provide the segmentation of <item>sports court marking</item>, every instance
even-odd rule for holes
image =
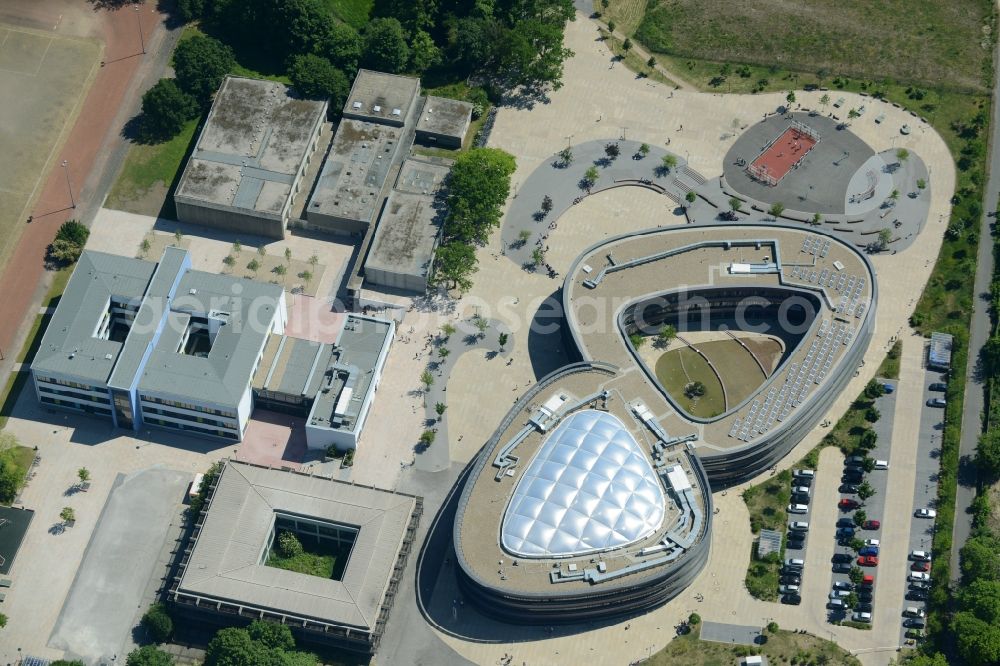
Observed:
[[[0,45],[0,71],[31,77],[36,77],[41,70],[47,55],[55,38],[43,36],[28,32],[17,30],[13,28],[6,28],[3,41]],[[26,67],[31,60],[32,50],[38,50],[34,47],[40,46],[39,40],[45,40],[45,46],[38,58],[32,71],[26,71]],[[8,40],[13,32],[25,37],[15,36],[15,40],[8,46]],[[22,67],[4,66],[22,64]],[[22,61],[17,63],[11,60]]]
[[[819,135],[814,131],[800,123],[792,122],[776,139],[766,146],[758,156],[747,168],[748,174],[773,186],[782,180],[788,172],[802,160],[819,143]]]

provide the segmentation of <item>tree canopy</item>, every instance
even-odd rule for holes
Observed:
[[[367,26],[364,33],[364,52],[362,59],[364,66],[375,70],[393,73],[399,73],[405,71],[409,63],[410,57],[410,48],[408,44],[408,36],[397,19],[389,17],[373,19]]]
[[[250,664],[266,664],[276,666],[317,666],[317,659],[309,653],[295,651],[295,643],[288,626],[257,620],[245,628],[228,628],[220,630],[210,642],[207,648],[204,662],[204,666],[246,666]]]
[[[207,106],[225,76],[232,71],[236,64],[232,49],[218,40],[204,35],[197,35],[179,42],[173,54],[175,72],[178,85],[201,103]]]
[[[143,94],[140,137],[147,142],[158,142],[168,140],[179,133],[187,121],[198,115],[198,103],[194,98],[179,87],[175,79],[163,78]]]
[[[324,100],[329,99],[329,109],[338,113],[345,103],[350,90],[350,83],[344,73],[338,69],[327,59],[313,54],[292,56],[289,67],[288,73],[293,85],[302,96],[313,99]]]
[[[455,240],[438,247],[435,253],[435,260],[436,272],[438,280],[448,282],[453,288],[457,288],[463,291],[471,287],[472,283],[469,278],[477,269],[477,261],[474,248],[467,244]]]
[[[510,178],[516,167],[514,157],[500,149],[486,148],[475,148],[459,156],[451,170],[447,203],[448,209],[445,226],[445,235],[465,243],[485,245],[493,228],[499,226],[503,206],[510,194]]]
[[[170,654],[159,649],[153,645],[147,645],[134,650],[127,655],[126,662],[126,666],[172,666],[173,660]]]

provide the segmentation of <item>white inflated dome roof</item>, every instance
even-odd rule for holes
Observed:
[[[505,513],[501,529],[502,546],[511,554],[522,557],[572,556],[622,547],[645,538],[659,528],[664,518],[664,495],[659,479],[634,438],[615,415],[595,410],[583,410],[565,419],[547,438],[517,484]]]

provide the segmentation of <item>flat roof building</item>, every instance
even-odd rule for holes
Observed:
[[[178,577],[172,582],[168,596],[179,611],[224,624],[263,618],[288,625],[298,638],[372,654],[378,647],[413,540],[422,510],[422,498],[296,472],[273,469],[228,460],[210,494],[203,517],[186,555],[182,553]],[[278,536],[282,531],[295,534],[307,552],[335,554],[338,559],[329,577],[304,574],[268,565]]]
[[[364,268],[365,279],[369,283],[402,290],[423,293],[426,289],[444,211],[440,196],[442,188],[450,170],[450,162],[431,158],[410,158],[405,161],[394,188],[388,198],[378,224]]]
[[[287,86],[275,82],[229,76],[223,81],[174,196],[178,220],[242,233],[282,238],[294,199],[321,132],[327,111],[327,103],[296,98]]]
[[[401,127],[408,122],[409,115],[416,105],[420,91],[420,82],[418,78],[360,69],[356,76],[342,113],[345,118]]]
[[[240,442],[252,409],[250,382],[258,366],[269,334],[283,332],[287,319],[284,289],[275,285],[192,270],[190,256],[181,248],[167,247],[159,263],[90,251],[84,251],[48,326],[31,367],[36,396],[42,405],[108,417],[119,427],[138,431],[143,424]]]
[[[456,149],[460,149],[470,125],[473,105],[467,102],[427,95],[422,110],[416,126],[416,141],[434,146]]]

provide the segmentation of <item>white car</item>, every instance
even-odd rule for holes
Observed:
[[[793,471],[793,476],[800,479],[807,479],[812,480],[815,475],[815,471],[807,469],[797,469]]]
[[[910,572],[907,580],[914,581],[923,581],[930,582],[931,578],[929,573],[921,572]]]
[[[846,581],[833,581],[833,588],[837,590],[843,590],[850,591],[854,589],[853,583]]]
[[[931,561],[931,555],[928,551],[914,550],[909,555],[910,559],[916,561]]]
[[[798,514],[803,514],[807,513],[809,508],[808,505],[802,504],[790,504],[787,508],[787,513]]]
[[[793,494],[802,494],[808,496],[810,492],[810,488],[807,486],[795,486],[791,488]]]
[[[800,591],[800,587],[797,585],[781,585],[779,588],[779,592],[782,594],[798,594]]]
[[[852,617],[853,620],[857,622],[871,623],[872,619],[871,613],[867,612],[856,612]]]
[[[889,462],[886,460],[882,460],[876,459],[874,465],[874,469],[879,470],[889,470]]]
[[[829,595],[829,598],[832,599],[844,598],[850,595],[852,593],[847,590],[832,590]]]
[[[809,522],[803,521],[794,521],[789,524],[789,529],[793,531],[800,531],[804,532],[809,530]]]
[[[919,518],[936,518],[936,510],[928,508],[920,508],[915,511],[914,515]]]
[[[865,542],[864,542],[866,546],[872,546],[879,547],[880,545],[880,540],[878,539],[866,539]]]

